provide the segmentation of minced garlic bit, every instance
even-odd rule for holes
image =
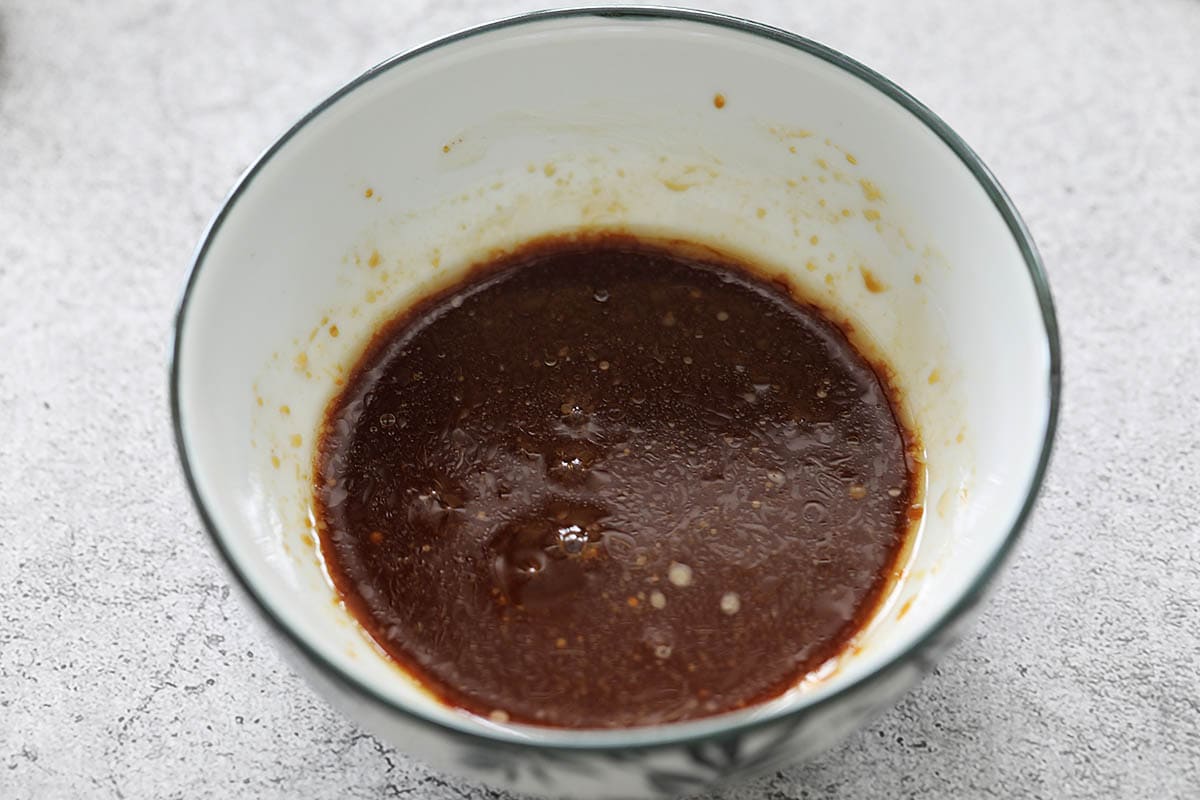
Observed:
[[[723,613],[730,615],[736,614],[740,609],[740,599],[737,593],[731,592],[727,592],[722,597],[720,603],[720,607]]]
[[[693,574],[692,569],[687,565],[677,562],[672,562],[668,570],[668,579],[675,586],[684,587],[692,584]]]
[[[649,601],[652,607],[656,609],[661,609],[665,608],[666,602],[666,597],[660,590],[653,590],[649,596]]]

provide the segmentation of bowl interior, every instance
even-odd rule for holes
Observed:
[[[924,636],[984,575],[1006,542],[1034,485],[1050,422],[1050,346],[1035,276],[1010,224],[979,180],[939,134],[896,100],[828,58],[758,34],[694,19],[577,15],[547,17],[473,33],[387,64],[357,82],[295,128],[253,169],[214,224],[197,262],[180,317],[175,364],[179,436],[197,497],[235,568],[270,613],[323,660],[387,701],[452,726],[507,738],[557,742],[656,739],[801,707],[879,668]],[[890,364],[926,450],[928,488],[921,534],[898,584],[854,649],[796,690],[763,706],[719,718],[636,732],[566,732],[498,725],[440,706],[380,655],[336,601],[314,547],[309,495],[314,430],[337,384],[378,322],[488,253],[538,235],[581,228],[607,228],[689,238],[753,258],[779,272],[851,323]]]

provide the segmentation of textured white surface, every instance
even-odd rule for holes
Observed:
[[[196,2],[93,4],[8,0],[0,15],[0,797],[485,797],[491,793],[432,772],[361,733],[325,706],[277,659],[235,596],[190,507],[175,462],[165,398],[165,355],[172,308],[195,241],[238,173],[287,125],[336,86],[395,51],[460,27],[526,8],[515,3],[270,3]],[[821,759],[728,793],[727,798],[1064,797],[1196,797],[1200,771],[1200,246],[1200,5],[1184,0],[1114,3],[808,2],[794,6],[763,1],[702,4],[787,27],[841,49],[896,80],[942,115],[991,165],[1023,211],[1047,262],[1064,334],[1066,393],[1059,445],[1040,508],[1011,567],[966,640],[898,708]]]

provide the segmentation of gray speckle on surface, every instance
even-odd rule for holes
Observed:
[[[167,417],[165,362],[171,313],[194,243],[238,173],[289,123],[343,81],[401,48],[522,7],[514,2],[128,2],[97,4],[11,0],[0,7],[0,797],[386,797],[479,798],[496,795],[433,772],[376,741],[324,705],[271,651],[200,530],[179,476]],[[706,4],[787,27],[842,49],[899,82],[943,116],[991,165],[1026,216],[1047,263],[1065,335],[1066,391],[1060,439],[1038,515],[981,619],[935,673],[894,710],[823,757],[725,794],[726,798],[1077,797],[1200,797],[1200,89],[1200,5],[1189,0],[1142,2],[813,2],[790,4],[744,1]]]

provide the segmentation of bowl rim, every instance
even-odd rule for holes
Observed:
[[[1050,462],[1061,403],[1061,347],[1055,310],[1043,263],[1029,230],[1004,189],[984,162],[948,124],[897,84],[855,60],[827,46],[786,30],[731,15],[676,7],[582,6],[529,12],[466,28],[391,56],[344,84],[301,117],[253,161],[228,192],[195,248],[174,316],[169,352],[169,400],[175,444],[188,491],[205,530],[229,570],[274,631],[330,679],[356,695],[414,723],[487,746],[506,745],[545,751],[585,751],[612,752],[633,749],[658,749],[735,736],[810,714],[880,680],[915,659],[976,605],[1013,550],[1033,510]],[[500,30],[544,22],[589,17],[697,23],[773,41],[819,59],[850,74],[897,103],[935,134],[960,160],[989,197],[1017,245],[1034,288],[1041,315],[1048,351],[1048,409],[1039,458],[1018,514],[997,551],[962,594],[913,643],[886,662],[826,696],[800,706],[698,732],[672,733],[687,723],[606,730],[544,729],[547,737],[568,737],[563,741],[534,740],[499,728],[493,732],[467,730],[388,699],[368,684],[342,671],[280,618],[239,567],[201,497],[184,433],[180,404],[180,365],[183,333],[192,294],[209,249],[238,200],[263,166],[309,123],[347,95],[377,77],[417,57],[447,45]]]

